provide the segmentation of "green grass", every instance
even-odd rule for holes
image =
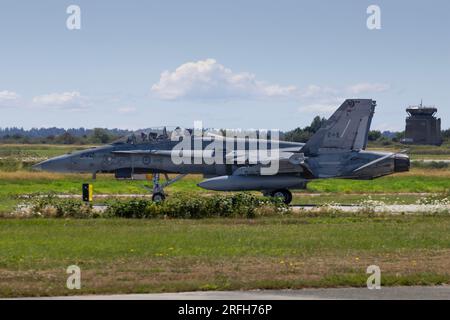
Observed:
[[[92,146],[80,145],[59,145],[25,144],[4,144],[0,146],[0,158],[7,157],[25,158],[29,157],[42,158],[48,158],[75,151],[76,150],[83,150]]]
[[[41,178],[17,180],[15,177],[5,177],[0,174],[0,196],[6,194],[27,194],[39,192],[51,192],[65,194],[81,194],[81,183],[92,183],[94,187],[94,192],[98,194],[126,194],[131,193],[144,194],[148,192],[142,186],[150,184],[146,181],[116,180],[111,176],[98,176],[97,180],[92,180],[86,176],[77,176],[71,175],[63,176],[59,176],[49,179]],[[307,192],[359,193],[387,193],[410,192],[436,193],[450,191],[450,179],[447,175],[435,176],[394,175],[372,180],[360,180],[326,179],[313,181],[308,184]],[[199,193],[212,192],[197,187],[196,184],[203,179],[199,176],[192,176],[184,179],[167,188],[168,192],[188,192]]]
[[[175,220],[125,220],[121,219],[101,220],[12,219],[0,220],[0,296],[57,295],[91,293],[144,292],[217,289],[294,288],[309,286],[365,286],[365,268],[372,264],[380,265],[384,285],[450,283],[450,216],[409,216],[369,218],[365,216],[319,217],[313,218],[293,215],[285,218],[265,218],[253,220],[237,219]],[[73,263],[82,268],[82,291],[65,290],[65,268]]]
[[[112,261],[123,256],[150,258],[161,254],[172,257],[208,257],[212,258],[246,256],[266,256],[283,257],[291,255],[309,255],[319,252],[332,252],[340,255],[348,250],[369,251],[375,255],[395,250],[450,249],[450,217],[444,216],[385,217],[369,218],[364,216],[322,217],[313,218],[292,216],[285,218],[266,218],[254,220],[226,219],[184,220],[151,220],[101,219],[96,220],[14,219],[0,220],[0,255],[3,267],[36,266],[44,262],[44,266],[64,266],[67,260]]]
[[[0,171],[9,171],[28,170],[34,164],[52,157],[71,152],[88,148],[91,146],[71,145],[50,145],[4,144],[0,146]]]
[[[444,174],[442,176],[430,175],[414,175],[414,171],[409,174],[401,175],[402,174],[388,176],[372,180],[354,180],[332,179],[326,179],[314,181],[308,185],[308,191],[315,192],[358,193],[394,193],[405,192],[428,193],[433,193],[446,192],[450,190],[450,180],[448,176]]]
[[[410,154],[411,161],[412,160],[438,160],[436,161],[443,160],[450,160],[450,154]]]
[[[444,144],[441,146],[417,145],[404,145],[397,143],[396,144],[385,146],[381,146],[370,144],[368,150],[378,151],[397,152],[401,151],[406,150],[411,159],[416,160],[430,159],[443,160],[450,160],[450,144]]]

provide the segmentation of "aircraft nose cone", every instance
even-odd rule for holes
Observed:
[[[39,171],[61,172],[68,172],[69,160],[70,159],[66,156],[60,156],[58,157],[52,158],[39,163],[32,166],[32,169]]]
[[[46,160],[32,166],[32,169],[38,171],[47,171],[47,170],[51,169],[52,165],[52,160]]]

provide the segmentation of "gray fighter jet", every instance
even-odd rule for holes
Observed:
[[[398,172],[409,171],[410,159],[405,154],[366,151],[369,130],[376,103],[370,99],[347,99],[312,137],[306,144],[274,140],[260,137],[253,138],[226,137],[222,135],[208,134],[197,136],[188,131],[178,128],[170,134],[165,130],[161,132],[141,132],[127,137],[114,143],[53,158],[35,165],[34,169],[54,172],[91,173],[94,179],[97,173],[113,173],[117,179],[132,179],[138,175],[151,175],[153,182],[153,201],[160,201],[165,199],[164,187],[182,178],[187,174],[202,174],[206,178],[197,185],[208,190],[232,191],[257,190],[268,196],[281,197],[286,204],[290,203],[292,199],[291,189],[305,189],[308,182],[315,179],[336,178],[361,179],[371,179]],[[277,164],[276,171],[269,174],[263,174],[273,163]],[[265,146],[266,154],[262,155],[259,149],[261,145]],[[179,148],[180,143],[192,146],[191,148]],[[178,173],[175,178],[169,179],[168,173]],[[166,182],[160,181],[160,174],[165,174]],[[237,144],[244,148],[244,152],[236,148]],[[191,161],[179,161],[180,157]],[[224,161],[208,161],[214,158]],[[256,152],[257,156],[252,158]]]

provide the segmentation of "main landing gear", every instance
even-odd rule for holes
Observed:
[[[281,198],[283,202],[287,205],[291,203],[292,199],[292,193],[287,189],[278,189],[273,191],[265,192],[264,195],[267,196]]]
[[[146,189],[150,189],[152,192],[152,200],[156,202],[164,201],[166,197],[166,195],[164,192],[164,188],[186,176],[186,174],[181,174],[172,179],[169,179],[169,177],[166,173],[164,174],[166,181],[163,183],[160,182],[160,173],[155,173],[152,178],[153,184],[153,188],[146,187]]]

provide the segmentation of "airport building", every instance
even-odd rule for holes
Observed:
[[[437,110],[437,108],[433,106],[423,106],[422,103],[418,106],[411,106],[406,109],[408,116],[406,119],[405,137],[402,139],[402,143],[428,145],[442,145],[441,124],[441,119],[435,117]]]

